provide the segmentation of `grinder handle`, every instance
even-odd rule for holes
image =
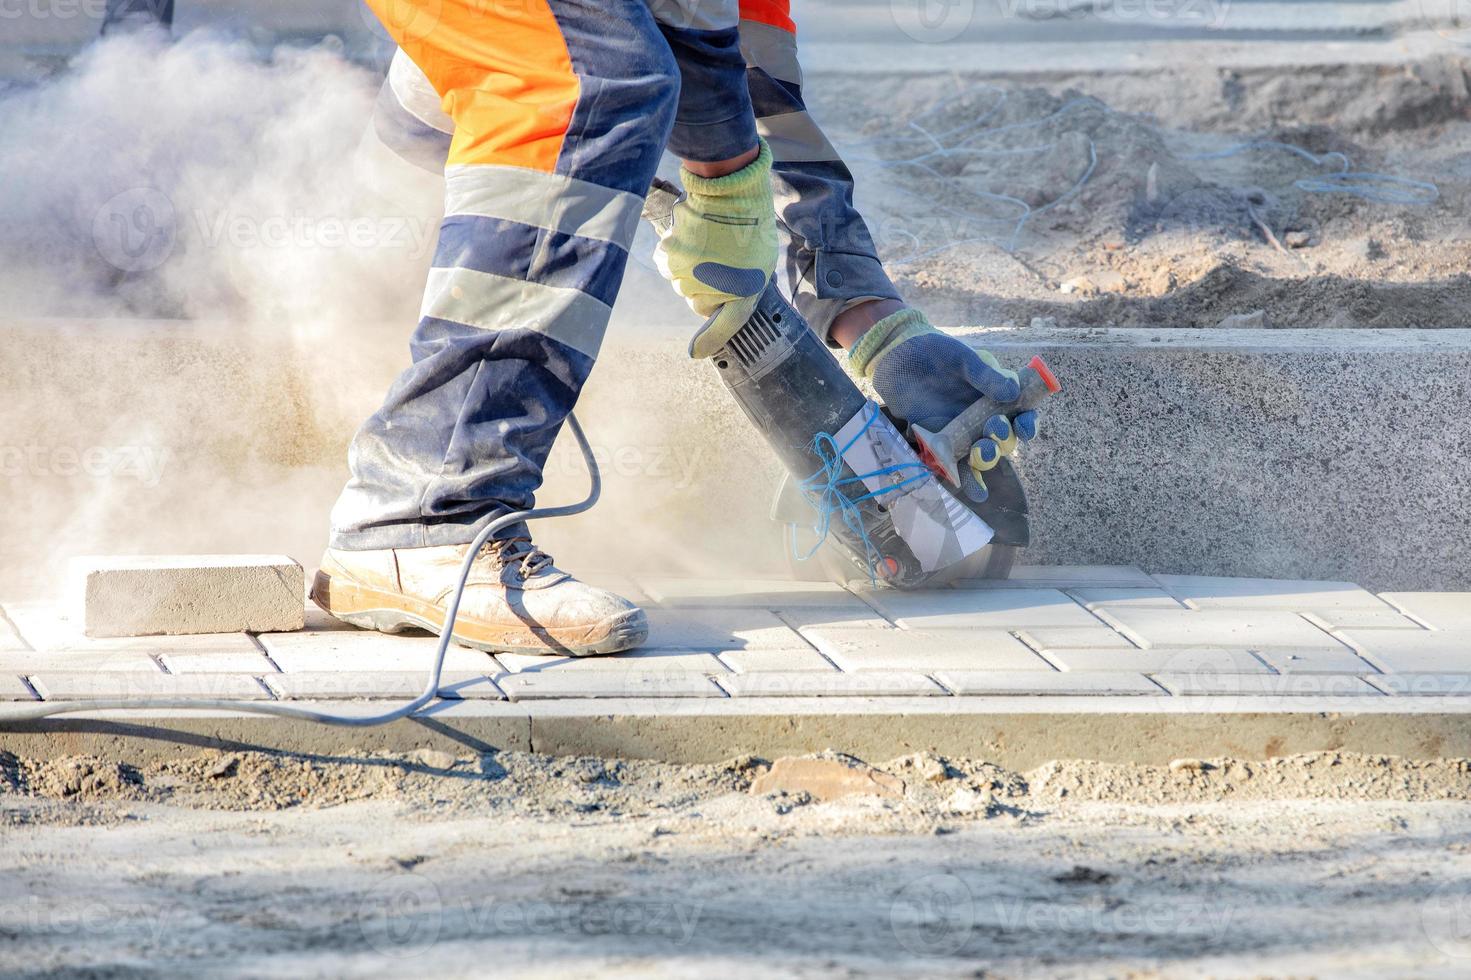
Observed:
[[[983,437],[985,423],[997,414],[1011,418],[1036,408],[1052,394],[1060,390],[1060,383],[1042,358],[1038,354],[1017,374],[1021,390],[1017,400],[1002,403],[984,395],[969,406],[936,433],[931,433],[919,426],[909,427],[920,457],[936,474],[954,485],[959,485],[959,472],[956,462],[968,455],[973,444]]]

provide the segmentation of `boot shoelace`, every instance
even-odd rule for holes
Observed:
[[[530,538],[513,538],[509,539],[493,539],[486,542],[482,549],[482,554],[490,558],[496,570],[503,569],[513,563],[519,563],[518,575],[523,579],[528,579],[553,564],[554,560],[550,555],[535,546]]]

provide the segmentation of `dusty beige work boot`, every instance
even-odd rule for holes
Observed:
[[[610,592],[583,583],[553,566],[553,559],[524,538],[488,541],[475,559],[454,626],[454,641],[483,651],[580,656],[615,653],[637,647],[648,636],[646,614],[634,604]],[[413,626],[439,633],[469,545],[356,551],[327,549],[310,593],[315,603],[331,615],[352,625],[393,633]]]

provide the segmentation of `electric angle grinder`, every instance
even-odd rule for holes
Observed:
[[[987,500],[974,503],[960,489],[957,461],[967,456],[988,418],[999,413],[1010,417],[1035,408],[1061,386],[1039,356],[1018,374],[1022,392],[1014,402],[998,403],[983,397],[936,433],[903,424],[866,396],[784,295],[773,277],[748,318],[725,337],[713,334],[713,317],[694,335],[690,355],[711,361],[726,388],[787,469],[771,515],[785,526],[789,554],[795,571],[803,579],[871,579],[899,588],[934,587],[965,578],[1006,578],[1018,551],[1030,542],[1025,494],[1012,462],[1004,458],[986,474]],[[667,230],[680,192],[675,185],[656,179],[646,199],[643,217],[661,231]]]

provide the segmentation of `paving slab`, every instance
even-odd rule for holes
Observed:
[[[1001,630],[888,630],[824,628],[813,627],[802,632],[819,650],[845,671],[890,670],[929,672],[942,669],[1053,670],[1049,664],[1025,644],[1009,633]]]
[[[29,649],[28,645],[24,642],[5,617],[2,610],[0,610],[0,653],[22,651]]]
[[[1007,696],[1066,695],[1160,695],[1161,689],[1141,673],[1082,671],[999,671],[948,670],[935,673],[935,678],[956,695],[969,696],[1003,695]]]
[[[44,671],[67,673],[81,671],[135,671],[147,673],[164,673],[161,665],[146,653],[135,651],[32,651],[19,653],[0,653],[0,672],[26,674]]]
[[[784,608],[777,610],[777,614],[787,625],[799,630],[810,627],[864,628],[869,629],[896,629],[895,625],[881,615],[869,605],[860,601],[857,606],[827,607],[802,607]]]
[[[180,653],[240,653],[259,652],[251,638],[243,633],[230,633],[170,636],[114,637],[89,637],[83,634],[73,620],[65,617],[59,604],[41,601],[4,604],[5,613],[22,637],[34,650],[52,652],[86,652],[133,651],[147,654]]]
[[[292,559],[279,555],[135,555],[131,556],[84,556],[71,559],[68,576],[68,613],[86,635],[95,637],[170,634],[230,633],[251,630],[293,630],[303,626],[304,569]]]
[[[269,656],[284,671],[426,671],[431,667],[438,644],[438,638],[421,632],[416,634],[387,634],[369,630],[352,629],[259,634],[256,638]],[[493,656],[452,643],[446,653],[444,669],[478,673],[494,673],[499,669]]]
[[[739,673],[766,671],[836,671],[837,667],[819,652],[809,647],[802,650],[739,650],[722,652],[718,657],[730,670]]]
[[[766,609],[696,608],[677,608],[653,607],[646,610],[650,626],[647,647],[704,650],[715,652],[738,650],[810,650],[810,646],[797,632],[774,613]]]
[[[32,701],[37,699],[36,695],[20,676],[12,674],[0,674],[0,701]]]
[[[543,699],[619,698],[696,699],[724,697],[724,692],[706,675],[687,671],[675,672],[595,671],[577,671],[524,672],[497,676],[495,682],[512,701]]]
[[[349,624],[337,619],[316,606],[314,602],[307,601],[304,607],[304,621],[302,630],[310,632],[334,631],[360,631],[360,627]],[[416,630],[406,634],[397,635],[430,635],[425,631]]]
[[[334,671],[268,675],[262,679],[278,698],[292,700],[379,699],[411,700],[423,692],[428,678],[424,673],[372,671],[353,673]],[[505,697],[488,676],[455,672],[442,674],[439,692],[443,698],[486,698],[497,700]]]
[[[1137,567],[1124,565],[1018,565],[1013,567],[1007,579],[966,579],[959,583],[962,587],[997,589],[1024,588],[1048,588],[1063,589],[1086,588],[1135,588],[1158,589],[1156,580]]]
[[[1423,630],[1424,626],[1386,604],[1382,609],[1349,608],[1345,609],[1304,609],[1299,611],[1307,620],[1325,630],[1356,629],[1400,629]]]
[[[1163,587],[1193,608],[1204,609],[1271,609],[1297,611],[1304,609],[1382,609],[1386,604],[1372,593],[1351,582],[1162,574],[1154,576]]]
[[[727,675],[717,678],[717,682],[733,697],[870,697],[943,696],[947,692],[930,678],[916,671],[875,671],[822,673],[795,671],[788,672],[774,671]]]
[[[686,673],[695,675],[724,673],[727,669],[712,652],[684,649],[642,648],[614,655],[586,657],[541,656],[525,654],[502,653],[495,656],[502,666],[513,673],[534,672],[552,673],[583,672],[613,673],[626,672],[645,672]]]
[[[277,673],[278,667],[262,653],[256,652],[164,653],[157,658],[171,674],[208,673],[230,673],[259,675]]]
[[[1386,673],[1471,673],[1471,630],[1410,631],[1406,630],[1348,630],[1337,634],[1362,657]]]
[[[1383,693],[1357,676],[1332,674],[1237,674],[1200,672],[1196,673],[1156,673],[1153,678],[1173,694],[1184,696],[1260,696],[1283,697],[1380,697]]]
[[[1471,629],[1471,592],[1389,592],[1380,594],[1382,598],[1398,609],[1434,629],[1448,630],[1455,629]]]
[[[1273,647],[1340,647],[1337,641],[1295,613],[1274,609],[1212,610],[1176,610],[1106,606],[1099,606],[1094,613],[1142,647],[1158,646],[1185,647],[1193,646],[1262,649]]]
[[[844,608],[862,604],[853,595],[838,584],[771,579],[670,578],[635,576],[636,580],[656,603],[667,606],[778,609],[823,607]]]
[[[253,676],[204,673],[181,675],[119,671],[115,672],[70,673],[56,672],[37,673],[30,676],[31,683],[46,701],[61,701],[161,698],[251,700],[269,700],[271,695]]]
[[[1305,648],[1267,648],[1256,651],[1257,655],[1281,673],[1326,673],[1363,674],[1375,672],[1375,668],[1345,646],[1337,649],[1309,647]]]
[[[1051,651],[1047,656],[1059,669],[1069,672],[1106,672],[1153,673],[1161,671],[1208,671],[1238,673],[1271,673],[1271,668],[1248,650],[1240,648],[1154,648],[1143,650],[1131,646],[1126,649],[1062,649]],[[1368,666],[1355,658],[1361,671]]]
[[[959,590],[918,592],[874,591],[863,593],[863,597],[887,617],[905,629],[995,629],[1010,630],[1041,627],[1097,626],[1099,620],[1061,591],[1054,589],[1016,589],[1012,590]]]
[[[1116,630],[1100,621],[1091,626],[1071,627],[1033,627],[1016,631],[1017,635],[1032,648],[1049,655],[1054,651],[1070,649],[1103,650],[1138,650],[1138,646]]]
[[[1471,696],[1471,674],[1449,674],[1412,673],[1408,674],[1377,674],[1364,676],[1366,682],[1390,695],[1420,697],[1445,696]]]
[[[1184,604],[1161,588],[1078,588],[1066,590],[1066,594],[1089,609],[1104,604],[1127,607],[1178,609],[1187,608]]]

